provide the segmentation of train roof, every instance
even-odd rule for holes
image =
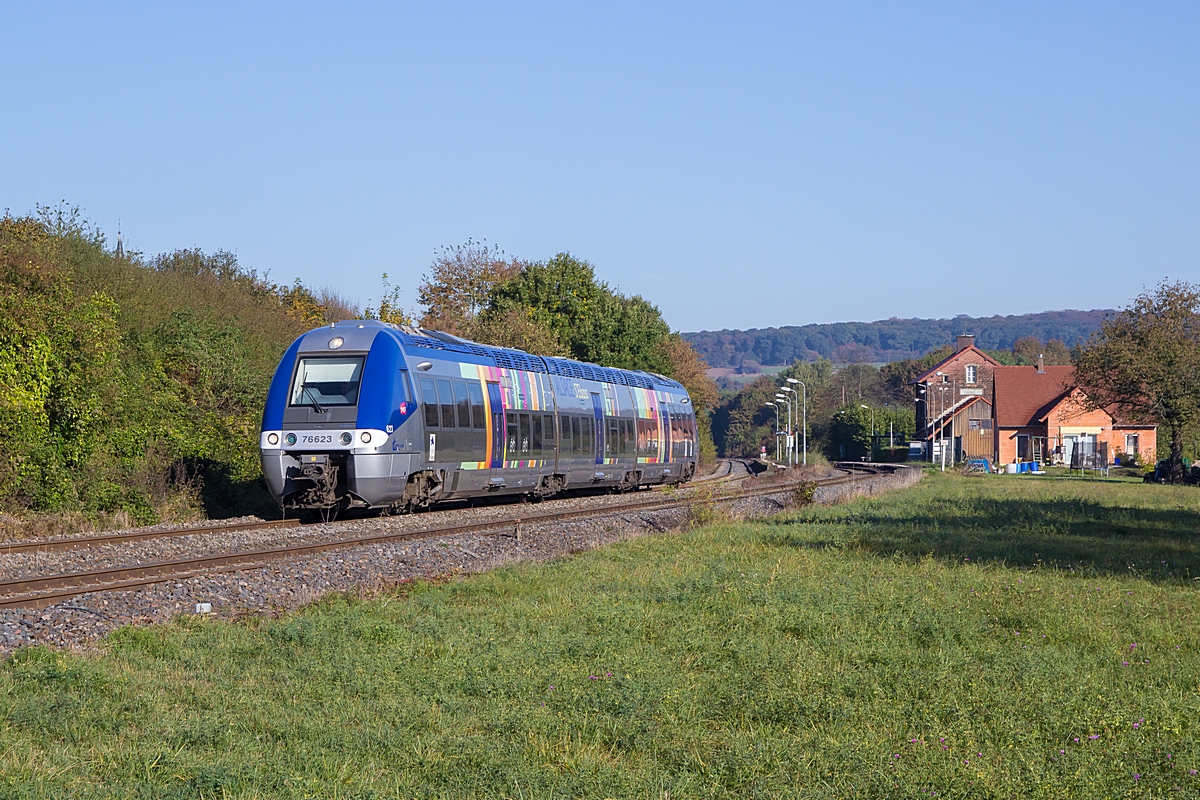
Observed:
[[[483,359],[498,367],[653,389],[657,388],[684,389],[681,383],[661,375],[644,371],[617,369],[564,358],[534,355],[518,349],[495,347],[474,342],[442,332],[372,320],[355,320],[335,323],[333,327],[352,325],[356,327],[381,327],[389,329],[404,345],[464,354]]]

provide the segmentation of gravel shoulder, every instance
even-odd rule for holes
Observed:
[[[483,533],[467,533],[428,539],[379,543],[273,562],[268,566],[211,573],[129,590],[87,594],[42,610],[0,609],[0,656],[36,643],[62,647],[87,647],[93,640],[123,625],[162,622],[180,614],[196,613],[197,604],[210,603],[214,614],[230,619],[257,613],[276,614],[302,606],[329,592],[377,593],[410,581],[476,573],[520,561],[553,559],[641,535],[683,529],[690,519],[687,508],[605,512],[605,508],[628,502],[628,497],[607,495],[564,498],[526,506],[531,514],[593,507],[598,515],[576,520],[534,522]],[[221,553],[390,531],[399,531],[512,517],[513,503],[475,508],[455,508],[412,516],[358,519],[297,528],[238,531],[219,536],[200,534],[47,553],[18,553],[0,557],[5,577],[31,576],[178,559],[205,553]],[[790,490],[781,488],[780,494],[743,499],[721,504],[732,518],[761,518],[783,510]],[[815,501],[840,502],[850,496],[884,490],[900,484],[896,476],[880,476],[853,483],[818,488]],[[711,494],[714,485],[695,484],[678,495]]]

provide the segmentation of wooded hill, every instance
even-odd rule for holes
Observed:
[[[949,319],[891,319],[872,322],[853,322],[742,330],[703,331],[683,334],[711,367],[736,367],[752,365],[788,365],[796,361],[813,361],[822,358],[841,363],[889,362],[919,357],[931,350],[954,342],[957,334],[974,333],[978,347],[990,350],[1008,350],[1021,338],[1034,337],[1042,341],[1060,340],[1070,347],[1080,344],[1099,328],[1101,320],[1114,312],[1106,308],[1087,311],[1067,310],[1017,315],[976,318],[962,315]]]

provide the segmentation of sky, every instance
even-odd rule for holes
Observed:
[[[20,216],[44,204],[75,206],[115,244],[119,224],[127,247],[149,255],[181,248],[224,249],[276,282],[330,287],[361,303],[379,300],[384,272],[414,307],[417,284],[441,247],[482,240],[524,260],[544,260],[563,250],[589,262],[609,285],[657,304],[672,328],[687,331],[906,317],[977,316],[1120,306],[1164,279],[1200,281],[1200,2],[700,3],[17,3],[0,4],[0,207]]]

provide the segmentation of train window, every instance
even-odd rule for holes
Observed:
[[[520,451],[523,456],[527,456],[530,452],[531,434],[531,418],[529,413],[521,413],[519,416],[520,429],[519,433],[520,439]]]
[[[618,426],[618,420],[612,418],[606,419],[605,454],[606,457],[616,457],[619,445]]]
[[[531,454],[535,457],[541,457],[542,453],[542,415],[536,413],[532,418],[531,449]]]
[[[593,460],[595,456],[594,435],[594,419],[590,417],[584,417],[582,428],[582,455],[589,460]]]
[[[436,380],[438,391],[439,401],[441,412],[440,416],[441,422],[441,426],[446,429],[451,429],[455,428],[454,404],[451,384],[449,380],[441,379]]]
[[[549,449],[553,449],[556,438],[555,433],[555,424],[553,415],[544,415],[543,420],[544,420],[543,437],[545,444]]]
[[[290,406],[335,406],[356,405],[364,361],[363,357],[325,357],[303,358],[299,362],[291,392]]]
[[[581,424],[580,417],[571,416],[572,438],[572,455],[577,457],[582,454],[582,447]]]
[[[439,427],[439,421],[438,398],[435,384],[433,379],[427,378],[421,378],[420,383],[422,391],[422,397],[424,409],[425,425],[428,428],[435,428]]]
[[[472,382],[467,384],[471,409],[472,420],[474,429],[482,430],[486,428],[486,423],[482,391],[481,385],[477,382]]]
[[[559,436],[560,440],[559,453],[561,457],[569,457],[571,452],[571,430],[570,417],[562,414],[559,418],[560,430]]]
[[[623,451],[625,455],[636,457],[636,445],[635,424],[635,420],[625,420],[625,429],[624,434],[625,438]]]
[[[460,381],[454,381],[453,386],[455,402],[457,412],[458,428],[471,428],[470,411],[470,405],[467,394],[467,388],[466,384]]]
[[[518,422],[516,413],[509,413],[507,416],[507,439],[506,460],[517,460],[518,450]]]

